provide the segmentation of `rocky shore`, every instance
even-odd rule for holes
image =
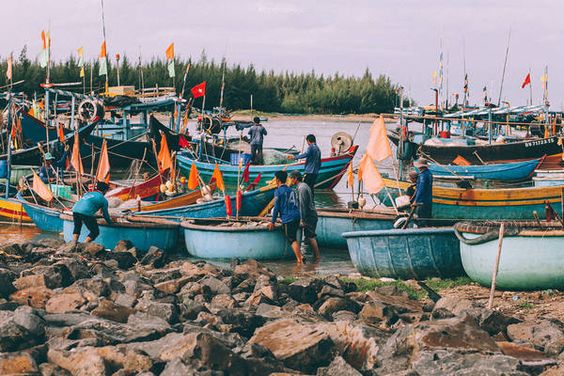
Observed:
[[[415,300],[393,285],[360,292],[354,282],[336,277],[283,279],[253,260],[232,264],[231,268],[221,269],[209,263],[167,259],[166,254],[155,248],[143,255],[123,241],[110,253],[97,244],[81,245],[75,251],[55,238],[37,242],[0,246],[0,374],[37,375],[276,375],[294,374],[333,376],[374,375],[562,375],[564,371],[564,324],[555,316],[522,319],[494,310],[489,310],[474,301],[456,296],[445,296],[434,302],[430,299]]]

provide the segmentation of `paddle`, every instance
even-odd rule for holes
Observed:
[[[497,249],[496,259],[494,264],[494,268],[492,273],[492,277],[491,288],[487,308],[490,309],[492,308],[495,291],[496,286],[496,282],[499,266],[502,248],[505,229],[505,224],[503,221],[500,226],[499,232],[498,251]]]

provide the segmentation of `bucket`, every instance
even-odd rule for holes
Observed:
[[[5,160],[0,160],[0,178],[6,178],[7,176],[7,172],[8,168],[7,161]]]
[[[234,165],[238,165],[239,163],[240,158],[242,161],[243,166],[252,161],[252,155],[248,153],[231,153],[230,158],[231,164]]]

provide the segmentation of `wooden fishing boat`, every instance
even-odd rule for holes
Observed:
[[[381,208],[370,210],[366,210],[334,208],[324,208],[318,210],[318,220],[316,232],[318,243],[320,247],[341,249],[347,248],[347,240],[341,235],[344,233],[354,231],[379,230],[392,229],[394,223],[398,217],[397,213],[393,209]]]
[[[168,252],[174,251],[177,245],[179,233],[179,223],[157,218],[149,218],[119,217],[113,218],[114,224],[108,225],[103,218],[98,218],[98,223],[100,230],[100,235],[94,240],[108,249],[113,249],[120,240],[127,240],[131,242],[133,246],[143,251],[148,250],[152,245]],[[60,217],[63,221],[63,226],[64,238],[66,242],[72,241],[74,227],[72,213],[64,212]],[[82,231],[79,237],[79,241],[84,241],[89,232],[84,225]]]
[[[139,216],[162,217],[180,222],[184,218],[213,218],[226,217],[226,200],[223,198],[218,198],[212,201],[185,206],[164,208],[157,210],[147,210],[134,213]],[[238,215],[248,217],[256,216],[274,199],[274,194],[275,186],[269,185],[253,191],[243,193],[241,209]],[[235,195],[230,200],[233,211],[233,215],[235,215],[236,202]]]
[[[545,157],[527,161],[496,164],[474,165],[463,166],[453,165],[444,165],[432,163],[428,166],[433,175],[437,177],[448,176],[470,176],[477,180],[515,181],[521,181],[530,178],[537,167],[541,164]]]
[[[69,210],[73,206],[73,202],[59,198],[58,201],[53,202],[52,206],[48,206],[38,203],[32,202],[32,197],[25,197],[19,192],[16,198],[22,205],[25,212],[30,218],[33,223],[42,231],[59,233],[63,231],[63,220],[59,217],[65,210]]]
[[[0,197],[0,218],[12,222],[16,223],[23,222],[28,223],[32,222],[31,218],[27,214],[21,202],[13,198],[8,198]]]
[[[464,274],[460,257],[459,243],[451,227],[443,228],[424,228],[358,231],[344,233],[353,265],[361,274],[376,278],[387,277],[401,279],[423,279],[433,277],[447,278],[459,276]]]
[[[141,199],[147,199],[152,197],[156,195],[160,192],[160,186],[164,180],[165,182],[167,178],[163,178],[161,174],[157,174],[149,179],[149,180],[128,186],[128,185],[118,186],[110,191],[104,196],[109,197],[114,197],[118,198],[123,201],[126,201],[130,199],[134,199],[138,197]]]
[[[163,201],[150,204],[151,205],[142,206],[140,209],[141,212],[148,211],[154,211],[166,209],[177,208],[185,206],[190,205],[196,204],[199,199],[203,197],[201,190],[195,190]],[[211,193],[213,193],[216,187],[215,183],[211,183],[208,187],[209,187]]]
[[[505,228],[498,272],[496,279],[496,288],[510,290],[527,290],[564,289],[564,227],[558,222],[507,222]],[[478,223],[463,222],[455,224],[455,232],[460,240],[460,250],[463,268],[471,279],[485,286],[491,286],[492,274],[497,254],[500,223]]]
[[[550,204],[557,213],[562,216],[562,207],[561,202],[563,194],[564,186],[512,188],[480,189],[468,189],[433,186],[433,219],[446,220],[453,223],[465,220],[533,220],[535,211],[540,217],[545,211],[545,203]],[[410,184],[406,182],[399,182],[389,179],[383,179],[391,195],[397,193],[397,187],[404,191]]]
[[[278,224],[272,232],[268,228],[269,219],[260,217],[246,218],[241,217],[236,221],[229,221],[224,218],[218,219],[195,219],[182,222],[181,225],[188,253],[195,257],[209,259],[246,259],[269,260],[290,258],[294,256],[289,243],[283,232],[282,226]]]
[[[321,159],[321,167],[317,179],[316,188],[333,188],[341,179],[349,164],[352,160],[359,146],[355,145],[350,148],[346,153],[338,156],[325,158]],[[274,175],[277,171],[284,170],[289,173],[294,170],[303,170],[304,166],[304,161],[295,163],[278,165],[251,165],[249,168],[249,180],[252,181],[261,173],[261,181],[258,186],[265,185],[274,178]],[[198,170],[204,180],[210,180],[216,164],[197,161],[183,155],[177,155],[177,161],[178,165],[187,175],[191,167],[192,163],[195,163]],[[238,179],[241,175],[242,171],[236,166],[224,164],[219,165],[226,186],[233,188],[237,186]]]

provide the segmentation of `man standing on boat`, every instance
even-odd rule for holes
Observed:
[[[254,117],[253,124],[250,129],[248,133],[250,137],[250,141],[252,158],[252,164],[263,164],[263,142],[264,138],[267,134],[267,132],[263,125],[260,122],[260,117]]]
[[[275,203],[272,215],[272,219],[268,226],[269,230],[273,230],[278,216],[280,216],[283,226],[285,235],[289,241],[292,249],[296,257],[298,265],[303,263],[303,259],[298,241],[298,233],[301,219],[298,204],[297,193],[285,184],[288,176],[287,172],[282,170],[275,173],[275,180],[277,187],[274,196]]]
[[[313,197],[314,193],[314,190],[321,164],[321,152],[319,148],[316,143],[316,137],[312,134],[308,134],[306,137],[306,141],[308,146],[305,152],[295,157],[296,160],[303,159],[305,158],[304,176],[303,181],[310,187]]]
[[[57,172],[53,164],[55,160],[51,153],[48,152],[44,154],[44,163],[39,171],[39,176],[43,182],[43,183],[48,184],[56,180]]]
[[[301,219],[301,226],[303,229],[304,240],[309,241],[313,252],[315,262],[320,261],[320,252],[316,237],[316,230],[318,219],[318,217],[312,192],[309,186],[303,182],[302,174],[299,171],[295,170],[290,173],[289,180],[289,185],[291,186],[296,185]]]
[[[97,223],[96,214],[100,209],[108,225],[113,224],[108,211],[108,202],[104,195],[109,188],[107,184],[103,182],[97,182],[96,186],[96,190],[87,193],[73,206],[73,220],[74,224],[73,237],[73,244],[76,245],[81,232],[83,222],[90,232],[84,241],[88,243],[92,241],[99,235],[99,228]]]
[[[417,177],[415,195],[412,206],[415,207],[418,220],[417,222],[419,226],[424,227],[431,225],[430,220],[432,217],[432,192],[433,178],[432,174],[428,168],[428,163],[426,159],[420,158],[414,162],[414,166],[420,171]]]

